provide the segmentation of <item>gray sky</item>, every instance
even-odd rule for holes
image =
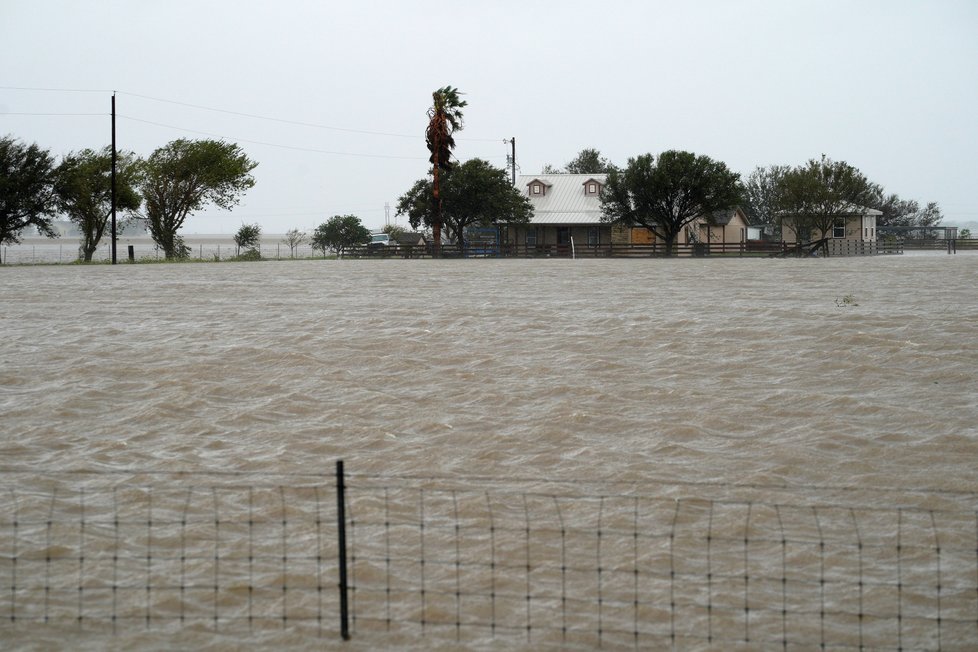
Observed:
[[[257,162],[256,185],[233,212],[210,209],[188,218],[185,233],[232,233],[243,223],[259,222],[267,234],[315,227],[332,215],[354,213],[371,229],[384,225],[386,202],[393,222],[397,198],[428,170],[423,135],[431,91],[446,84],[460,88],[469,104],[455,154],[462,160],[481,156],[502,167],[509,149],[502,139],[516,137],[519,171],[532,174],[548,163],[562,165],[584,147],[595,147],[618,165],[639,154],[681,148],[716,158],[746,177],[756,165],[798,164],[822,154],[848,162],[902,198],[940,202],[947,225],[978,221],[978,3],[973,0],[857,0],[537,1],[374,2],[213,0],[0,0],[0,132],[47,147],[56,155],[110,143],[110,91],[117,90],[118,146],[144,156],[174,138],[220,137],[237,143]],[[71,112],[96,115],[14,115]],[[16,90],[12,87],[79,90]]]

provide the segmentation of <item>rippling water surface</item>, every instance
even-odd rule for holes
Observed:
[[[0,269],[0,410],[4,435],[0,441],[0,464],[8,469],[81,470],[329,472],[338,457],[354,472],[555,479],[695,481],[978,491],[978,255],[920,255],[816,260],[608,260],[328,261],[76,267],[53,266]]]

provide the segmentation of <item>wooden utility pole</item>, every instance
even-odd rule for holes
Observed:
[[[508,140],[508,141],[504,139],[504,143],[509,142],[512,147],[512,153],[510,158],[511,168],[512,183],[515,187],[516,183],[516,153],[515,136]]]
[[[116,144],[116,116],[115,93],[113,90],[111,101],[111,212],[111,261],[113,265],[117,264],[117,233],[116,210],[116,163],[117,159]]]

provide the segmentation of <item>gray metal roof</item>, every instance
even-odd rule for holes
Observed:
[[[517,181],[517,189],[529,198],[534,208],[534,214],[530,224],[599,224],[601,220],[601,204],[599,195],[585,195],[585,184],[589,181],[605,182],[607,175],[603,174],[541,174],[537,175],[521,175]],[[545,195],[533,195],[528,192],[528,185],[536,179],[548,186]]]

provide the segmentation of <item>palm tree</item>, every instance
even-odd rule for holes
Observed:
[[[459,90],[450,86],[446,86],[433,92],[433,105],[428,111],[429,121],[426,132],[426,142],[431,155],[429,159],[433,166],[433,197],[435,218],[432,225],[432,232],[434,243],[433,255],[440,256],[441,228],[441,201],[439,187],[439,176],[441,171],[449,172],[452,168],[451,153],[455,146],[453,135],[455,131],[462,129],[462,109],[468,102],[461,100]]]

